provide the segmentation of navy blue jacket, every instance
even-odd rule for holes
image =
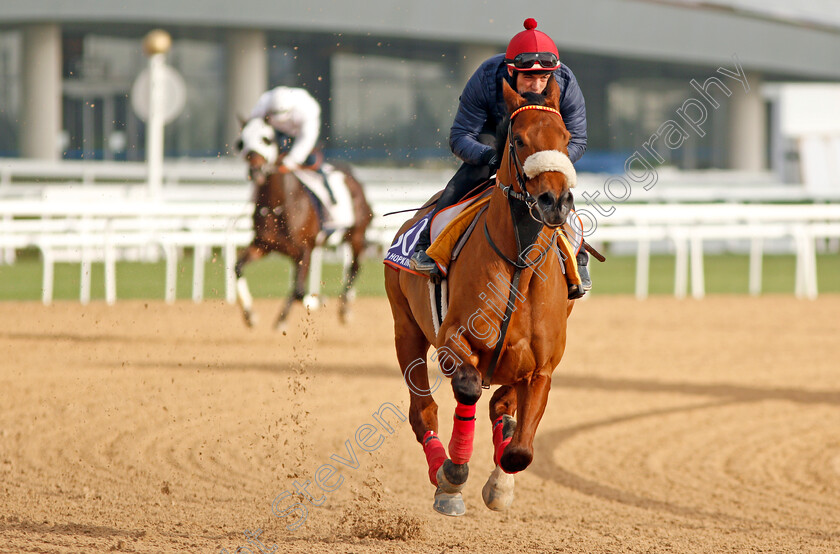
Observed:
[[[507,111],[503,96],[502,79],[506,79],[512,85],[504,59],[504,54],[499,54],[483,62],[468,81],[460,97],[459,107],[450,132],[449,144],[454,154],[467,163],[474,165],[482,165],[482,158],[486,159],[486,152],[493,148],[478,141],[478,135],[482,133],[495,134],[498,123],[506,117]],[[568,147],[569,156],[572,162],[577,161],[585,152],[587,141],[587,131],[585,101],[574,74],[568,67],[562,65],[553,73],[560,89],[560,112],[571,137]]]

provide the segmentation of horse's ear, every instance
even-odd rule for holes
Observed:
[[[502,79],[503,87],[503,95],[509,113],[511,113],[521,106],[525,104],[525,99],[509,85],[506,79]]]
[[[549,79],[546,86],[544,93],[547,101],[547,105],[555,109],[559,109],[559,103],[560,93],[559,86],[553,74]]]
[[[236,116],[240,126],[240,129],[245,127],[244,126],[246,125],[247,121],[241,114],[237,113]]]

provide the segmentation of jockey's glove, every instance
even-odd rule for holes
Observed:
[[[482,165],[488,166],[492,172],[499,168],[501,161],[495,149],[491,148],[482,154],[481,161]]]

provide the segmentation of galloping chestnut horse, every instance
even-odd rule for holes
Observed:
[[[428,279],[409,272],[385,268],[386,288],[394,320],[397,357],[410,392],[410,424],[426,455],[430,480],[436,487],[434,509],[447,515],[462,515],[466,509],[460,492],[468,477],[468,462],[472,453],[476,405],[483,388],[499,384],[490,401],[489,417],[493,430],[495,468],[482,491],[486,506],[497,511],[508,508],[513,499],[513,474],[528,467],[532,460],[534,436],[547,402],[553,370],[560,363],[566,344],[567,319],[573,308],[556,245],[555,230],[565,222],[573,200],[570,189],[575,183],[575,171],[566,154],[570,136],[559,112],[559,88],[551,78],[544,96],[530,93],[521,96],[504,82],[504,97],[510,116],[502,128],[508,132],[498,140],[504,154],[489,204],[448,273],[449,307],[437,334],[433,323]],[[430,345],[437,349],[432,357],[449,378],[457,402],[448,456],[438,436],[437,405],[431,395],[426,358]],[[429,210],[425,209],[402,227],[402,233]]]
[[[306,293],[306,281],[310,268],[312,251],[323,239],[315,201],[294,173],[282,170],[277,164],[279,154],[273,129],[264,119],[253,119],[244,124],[237,146],[249,164],[249,177],[255,186],[255,210],[253,216],[254,240],[239,255],[235,268],[237,280],[237,297],[247,326],[253,326],[255,318],[252,308],[252,299],[243,272],[245,265],[261,258],[272,251],[291,257],[295,265],[295,275],[293,288],[275,323],[275,327],[282,328],[295,301],[302,301]],[[353,284],[359,269],[359,259],[366,245],[365,232],[372,219],[372,212],[365,198],[362,186],[348,170],[342,169],[352,201],[355,225],[343,231],[342,241],[350,245],[353,258],[346,272],[339,305],[339,314],[343,323],[349,315],[353,292]]]

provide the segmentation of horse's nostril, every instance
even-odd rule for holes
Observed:
[[[571,190],[566,190],[566,191],[561,197],[561,202],[570,206],[573,205],[574,201],[574,196]]]
[[[556,197],[552,191],[548,191],[539,195],[537,199],[538,203],[542,206],[547,209],[553,208],[556,202]]]

